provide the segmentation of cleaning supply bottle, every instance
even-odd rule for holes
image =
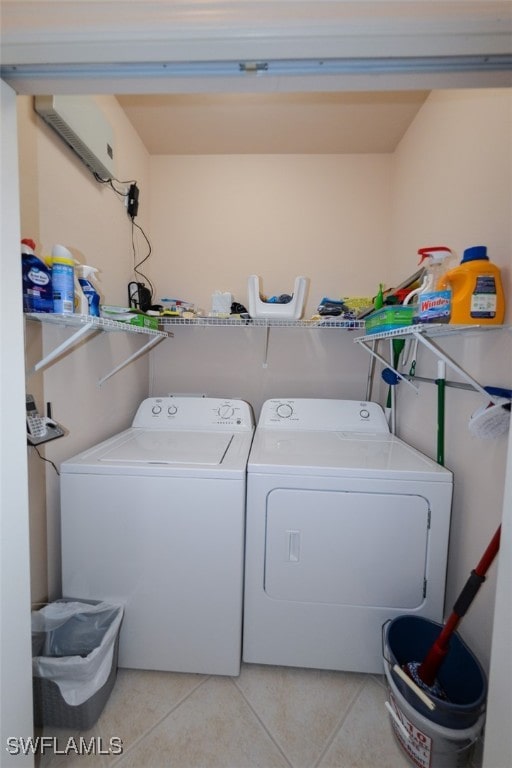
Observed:
[[[417,249],[420,256],[420,266],[426,259],[425,273],[420,287],[410,292],[404,300],[404,304],[409,304],[413,297],[417,296],[416,312],[413,318],[413,323],[448,323],[451,315],[451,293],[449,288],[439,288],[439,282],[444,273],[449,269],[450,263],[454,258],[452,251],[445,246],[436,246]]]
[[[76,314],[87,315],[89,314],[89,304],[86,296],[78,279],[78,269],[80,265],[78,261],[75,260],[74,287],[74,311]]]
[[[61,245],[54,245],[52,249],[52,274],[53,296],[53,312],[63,314],[74,314],[74,259],[70,251],[65,247]]]
[[[500,269],[489,260],[486,246],[474,246],[465,250],[460,265],[444,274],[437,285],[442,289],[449,287],[452,291],[452,306],[451,323],[458,324],[498,325],[503,323],[505,311],[505,302]]]
[[[99,294],[96,290],[93,282],[94,274],[98,272],[96,268],[89,266],[76,263],[76,272],[81,293],[85,300],[85,303],[80,299],[80,313],[98,317],[100,316],[100,298]]]
[[[22,274],[23,290],[23,308],[24,312],[49,313],[53,312],[52,272],[46,263],[35,255],[35,242],[31,239],[26,238],[21,241]]]
[[[376,310],[381,309],[384,305],[384,298],[383,294],[384,284],[380,283],[379,284],[379,288],[377,294],[374,299],[374,310]]]

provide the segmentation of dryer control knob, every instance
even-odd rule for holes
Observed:
[[[220,418],[225,419],[229,419],[233,417],[234,413],[234,409],[232,406],[225,404],[227,405],[222,405],[218,410],[218,414]]]
[[[157,405],[156,405],[152,407],[152,413],[155,415],[157,415],[161,413],[161,406]]]
[[[292,406],[286,403],[280,403],[276,409],[276,414],[281,418],[290,418],[293,414],[293,410]]]
[[[169,416],[170,414],[171,416],[176,414],[178,409],[177,408],[175,405],[170,405],[167,410]]]
[[[360,414],[361,418],[366,419],[370,418],[370,414],[368,410],[366,409],[362,409],[361,411],[360,409]]]

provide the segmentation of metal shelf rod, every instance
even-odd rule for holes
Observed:
[[[159,336],[155,337],[152,337],[147,343],[107,374],[98,381],[98,386],[100,386],[107,380],[127,365],[155,346],[163,340],[164,336]]]
[[[420,342],[437,356],[439,360],[443,361],[447,366],[460,375],[462,379],[468,383],[478,392],[493,403],[499,403],[499,399],[491,395],[474,379],[442,350],[434,343],[423,335],[419,334],[414,334]]]
[[[98,327],[94,327],[92,322],[91,322],[84,325],[68,338],[32,367],[28,373],[30,375],[36,372],[51,362],[72,346],[83,336],[91,331],[96,332],[102,329]]]
[[[367,350],[371,356],[380,362],[383,366],[392,370],[398,378],[417,392],[418,388],[410,381],[406,375],[401,373],[392,366],[392,363],[389,362],[376,351],[375,344],[372,344],[372,348],[368,347],[366,343],[367,340],[374,342],[371,336],[360,338],[353,340],[360,344],[360,346]]]
[[[496,326],[461,325],[454,326],[438,324],[428,326],[414,325],[355,338],[353,342],[357,343],[376,359],[389,369],[401,380],[412,386],[417,392],[417,388],[412,384],[412,380],[421,380],[416,377],[409,377],[400,372],[393,367],[392,360],[388,362],[375,351],[376,342],[381,339],[406,338],[413,338],[428,349],[441,361],[457,374],[475,390],[493,403],[500,403],[499,398],[488,393],[484,388],[437,345],[428,338],[429,335],[440,336],[452,335],[463,332],[475,332],[483,330],[499,330],[507,327],[502,325]],[[371,349],[366,343],[372,342]]]
[[[78,330],[66,339],[38,362],[27,373],[28,377],[49,364],[78,342],[82,337],[89,333],[108,332],[112,331],[147,335],[152,336],[150,340],[98,382],[99,386],[129,363],[139,357],[165,338],[172,337],[173,332],[147,328],[105,318],[78,314],[70,315],[47,313],[26,313],[25,316],[29,319],[44,323],[58,325],[62,327],[78,327]]]

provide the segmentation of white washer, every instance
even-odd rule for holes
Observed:
[[[377,673],[383,671],[381,637],[383,624],[398,615],[410,613],[442,621],[452,492],[452,474],[390,433],[382,408],[374,403],[342,400],[274,399],[263,404],[248,463],[243,657],[245,662]]]
[[[212,398],[165,397],[144,399],[137,412],[132,427],[61,464],[62,594],[71,597],[121,601],[126,607],[120,635],[119,663],[122,667],[237,676],[240,668],[241,652],[246,466],[254,429],[251,407],[243,401]]]

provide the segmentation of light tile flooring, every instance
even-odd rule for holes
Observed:
[[[384,676],[252,665],[243,665],[240,676],[236,678],[119,669],[113,692],[97,724],[83,736],[88,745],[95,736],[98,755],[56,754],[49,750],[35,762],[42,768],[69,766],[88,766],[126,768],[297,768],[406,768],[411,765],[395,742],[385,705],[387,694]],[[51,730],[44,734],[59,737],[58,750],[65,752],[69,737],[78,743],[78,733]],[[111,737],[122,739],[123,754],[107,754]]]

